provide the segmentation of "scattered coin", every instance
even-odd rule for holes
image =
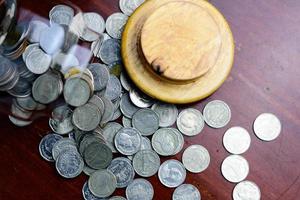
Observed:
[[[34,43],[29,45],[28,45],[22,55],[23,60],[25,63],[28,56],[33,50],[38,49],[39,49],[39,43]]]
[[[257,137],[264,141],[270,141],[274,140],[280,135],[281,129],[281,123],[280,121],[274,114],[270,113],[264,113],[260,115],[256,118],[256,119],[253,126],[254,130],[255,133]]]
[[[133,167],[137,174],[143,177],[148,177],[152,176],[156,174],[160,166],[160,159],[158,155],[152,150],[142,150],[138,152],[137,152],[133,158]]]
[[[31,124],[32,124],[33,121],[29,121],[21,120],[17,118],[10,115],[8,116],[10,121],[15,125],[19,127],[22,127],[27,126]]]
[[[62,25],[70,25],[73,19],[74,15],[74,11],[71,7],[64,5],[57,5],[52,8],[49,13],[50,24],[53,25],[54,23]]]
[[[114,105],[110,100],[105,97],[101,97],[102,100],[104,104],[105,108],[101,121],[101,123],[102,125],[107,123],[108,122],[113,118],[114,112]]]
[[[85,24],[85,28],[83,33],[81,36],[84,40],[92,42],[93,41],[97,40],[104,31],[105,29],[105,22],[103,18],[103,17],[98,14],[93,12],[88,12],[90,13],[84,13],[83,15],[83,19]]]
[[[140,178],[136,179],[134,179],[128,186],[126,189],[126,194],[127,200],[152,200],[154,195],[154,191],[153,187],[150,182],[144,179]]]
[[[153,105],[154,101],[153,99],[146,95],[136,89],[131,89],[129,93],[130,98],[133,104],[140,108],[147,108]]]
[[[204,126],[204,122],[203,117],[200,111],[197,110],[192,108],[188,108],[180,112],[177,119],[177,126],[181,133],[182,133],[187,136],[194,136],[198,134],[203,130]]]
[[[128,16],[127,16],[122,13],[115,13],[111,15],[107,18],[106,25],[106,30],[109,35],[113,38],[117,39],[121,39],[122,34],[123,30],[128,18]]]
[[[54,144],[61,139],[62,139],[62,136],[55,134],[46,134],[48,135],[44,136],[40,142],[39,147],[39,151],[41,156],[46,160],[52,162],[54,161],[52,154],[52,149]]]
[[[251,140],[251,138],[247,130],[241,127],[232,127],[226,131],[223,137],[223,144],[226,150],[231,153],[234,154],[242,154],[248,150],[250,146]]]
[[[77,147],[76,146],[75,141],[69,138],[63,138],[59,140],[53,145],[52,151],[52,155],[54,160],[57,160],[58,156],[64,151],[69,150],[77,151]]]
[[[123,116],[122,119],[122,123],[124,127],[132,127],[132,120],[131,119],[126,117],[127,116]]]
[[[143,136],[149,136],[153,134],[159,127],[159,118],[158,116],[153,110],[149,109],[141,109],[136,112],[135,113],[132,118],[132,123],[133,127],[137,129]]]
[[[110,100],[113,101],[120,97],[122,93],[122,87],[120,82],[118,78],[114,75],[110,75],[110,77],[107,84],[104,96]]]
[[[103,42],[100,48],[99,55],[101,60],[106,64],[111,64],[115,62],[121,61],[121,55],[120,51],[121,45],[119,40],[115,39],[108,39],[104,41]]]
[[[132,128],[123,128],[119,130],[115,137],[115,146],[118,151],[124,155],[132,155],[138,152],[140,148],[141,144],[141,136],[139,132],[136,129]]]
[[[204,147],[200,145],[191,145],[185,150],[183,154],[182,159],[183,164],[187,170],[193,173],[198,173],[202,172],[206,169],[207,169],[210,163],[210,156],[208,150]]]
[[[75,151],[70,149],[63,152],[61,152],[56,161],[56,168],[59,174],[65,178],[74,178],[78,176],[82,172],[84,165],[84,163],[78,151]]]
[[[178,187],[180,185],[185,181],[186,175],[186,171],[182,163],[176,160],[171,159],[166,161],[160,166],[158,174],[160,182],[167,187],[172,188]]]
[[[93,169],[86,165],[85,165],[83,169],[83,172],[88,176],[92,175],[95,171],[98,171],[94,169]]]
[[[117,184],[116,178],[113,173],[107,170],[99,170],[95,172],[89,177],[88,183],[88,187],[93,195],[103,198],[103,197],[107,197],[109,196],[115,191]]]
[[[168,104],[160,102],[156,102],[158,103],[153,104],[151,108],[153,110],[158,114],[159,118],[159,126],[162,127],[168,127],[173,125],[176,121],[178,115],[178,111],[176,106],[173,104]]]
[[[188,184],[182,184],[178,188],[177,187],[173,193],[172,200],[201,200],[201,196],[199,191],[194,185]]]
[[[109,72],[107,66],[102,64],[97,63],[93,63],[89,65],[88,68],[92,73],[94,78],[95,91],[99,91],[105,88],[107,85],[109,81],[110,77]]]
[[[246,200],[244,199],[253,200],[260,200],[261,198],[261,193],[259,188],[254,182],[248,181],[245,181],[238,183],[235,187],[233,191],[233,200]]]
[[[122,71],[120,75],[120,80],[121,84],[125,90],[129,92],[132,88],[134,88],[133,84],[126,73],[123,71]]]
[[[214,128],[221,128],[227,125],[229,122],[231,118],[231,112],[230,107],[224,102],[219,100],[215,100],[210,102],[204,107],[203,114],[205,122],[211,127]]]
[[[113,159],[111,163],[108,167],[107,170],[111,171],[115,176],[117,181],[117,188],[124,188],[128,186],[133,180],[135,175],[133,167],[130,160],[126,158],[120,157]]]
[[[128,93],[127,93],[123,95],[122,94],[120,105],[121,112],[122,112],[125,117],[126,115],[126,117],[131,119],[134,113],[140,109],[133,104],[132,103],[129,97]]]
[[[46,54],[40,49],[35,49],[31,51],[27,57],[26,61],[26,65],[31,72],[35,74],[42,74],[46,72],[49,68],[51,63],[51,56],[50,56]]]
[[[83,186],[82,191],[82,193],[84,200],[103,200],[103,198],[99,198],[92,194],[92,193],[88,187],[88,182],[86,181]]]
[[[108,145],[111,149],[113,153],[117,153],[117,151],[114,144],[114,140],[115,136],[120,129],[123,128],[119,123],[115,122],[110,122],[108,123],[107,123],[103,129],[103,134],[104,138]]]
[[[222,161],[221,171],[225,179],[229,181],[229,182],[236,183],[243,181],[248,175],[249,171],[249,165],[246,159],[243,157],[239,155],[231,155],[226,158],[225,158],[223,162]]]

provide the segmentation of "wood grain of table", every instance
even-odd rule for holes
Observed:
[[[209,167],[205,172],[198,174],[188,173],[186,183],[191,183],[198,187],[204,200],[229,200],[234,186],[223,178],[220,172],[220,166],[223,159],[229,155],[222,146],[222,136],[226,129],[232,126],[241,126],[246,128],[251,135],[252,141],[250,149],[244,154],[250,165],[250,173],[247,179],[256,182],[260,187],[262,194],[262,200],[300,200],[300,88],[300,0],[269,0],[265,1],[253,0],[245,0],[241,1],[233,0],[212,0],[211,2],[222,12],[230,24],[235,38],[236,50],[234,66],[230,76],[222,87],[210,97],[192,106],[202,110],[205,104],[211,100],[220,99],[228,103],[232,111],[232,119],[228,126],[222,129],[215,130],[206,126],[201,134],[192,138],[185,137],[185,147],[194,144],[200,144],[207,147],[211,155],[211,162]],[[38,145],[42,137],[50,130],[47,117],[41,117],[30,126],[25,128],[18,128],[9,123],[5,110],[9,109],[7,99],[0,96],[0,200],[7,200],[47,200],[82,199],[81,188],[87,178],[84,174],[75,179],[67,180],[61,177],[56,173],[54,164],[45,161],[39,156]],[[272,142],[263,142],[256,138],[252,130],[252,125],[255,117],[264,112],[272,112],[280,118],[283,127],[280,137]],[[117,0],[76,0],[72,1],[84,11],[92,11],[99,12],[105,18],[114,12],[119,11]],[[54,0],[41,1],[37,0],[20,0],[19,3],[22,8],[46,17],[53,6],[62,1]],[[155,190],[154,200],[169,200],[174,190],[164,187],[159,181],[157,175],[150,178]],[[118,190],[115,194],[124,195],[124,190]],[[173,158],[181,159],[182,152]]]

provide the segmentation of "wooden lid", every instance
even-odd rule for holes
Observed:
[[[218,26],[208,11],[203,7],[194,3],[185,1],[174,1],[163,5],[157,9],[148,17],[143,26],[141,33],[141,45],[143,53],[147,61],[153,70],[162,76],[169,79],[183,81],[198,78],[206,73],[216,62],[221,46],[221,39],[218,33]]]
[[[122,54],[123,62],[130,78],[142,91],[152,97],[166,102],[179,104],[195,102],[208,96],[218,89],[226,79],[230,72],[233,64],[234,56],[234,42],[232,34],[227,22],[219,11],[207,1],[201,0],[147,0],[130,16],[123,33],[122,38]],[[162,73],[157,73],[157,66],[163,69]],[[186,24],[184,20],[188,20],[189,24]],[[198,33],[200,37],[196,37]]]

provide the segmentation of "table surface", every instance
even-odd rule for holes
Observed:
[[[223,159],[229,155],[222,146],[222,137],[227,128],[234,126],[241,126],[246,128],[251,135],[252,141],[250,149],[244,154],[250,165],[250,173],[247,179],[256,182],[260,187],[263,200],[296,200],[300,198],[300,103],[300,92],[299,88],[300,82],[300,25],[300,0],[271,0],[267,1],[253,0],[238,1],[234,0],[213,0],[212,2],[224,15],[230,24],[234,35],[236,46],[235,62],[231,74],[225,83],[215,94],[193,106],[201,110],[208,101],[216,99],[222,99],[230,105],[232,112],[232,119],[229,125],[223,129],[215,130],[206,126],[201,134],[195,137],[185,139],[185,147],[194,144],[201,144],[209,150],[211,157],[210,167],[205,172],[198,174],[188,173],[186,183],[194,184],[199,189],[204,200],[229,200],[234,186],[223,178],[220,172],[220,166]],[[39,155],[38,146],[41,139],[49,130],[47,117],[43,117],[35,121],[30,127],[17,128],[8,121],[7,114],[0,114],[0,159],[0,200],[41,199],[45,200],[76,199],[82,199],[81,188],[87,178],[84,174],[75,179],[67,180],[57,175],[54,165],[43,160]],[[280,118],[283,128],[280,137],[272,142],[264,142],[255,137],[252,128],[253,121],[262,112],[272,112]],[[114,12],[119,11],[118,0],[78,0],[74,2],[84,11],[95,11],[101,13],[105,18]],[[42,1],[36,0],[20,1],[22,7],[46,17],[50,9],[60,1],[54,0]],[[155,190],[154,200],[170,200],[174,189],[165,188],[159,181],[157,175],[150,178]],[[5,99],[1,98],[1,110],[5,109]],[[116,194],[124,195],[124,190],[118,190]],[[174,158],[181,159],[181,153]]]

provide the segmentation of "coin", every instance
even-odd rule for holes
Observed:
[[[84,163],[78,151],[75,151],[70,149],[63,152],[61,152],[56,161],[56,169],[57,171],[62,177],[67,178],[74,178],[78,176],[82,172],[84,165]]]
[[[128,16],[129,16],[146,0],[120,0],[119,2],[119,6],[121,11]]]
[[[122,123],[124,127],[132,127],[132,123],[131,119],[126,117],[127,116],[123,116],[122,119]]]
[[[39,43],[34,43],[29,45],[28,45],[22,55],[23,60],[25,63],[28,56],[33,50],[38,49],[39,49]]]
[[[131,89],[129,93],[130,98],[133,104],[140,108],[146,108],[150,107],[154,103],[153,99],[148,96],[144,94],[140,91],[136,89]]]
[[[110,148],[105,144],[98,142],[95,141],[88,145],[86,149],[84,151],[83,156],[85,161],[88,166],[94,169],[103,169],[107,167],[110,163],[112,159],[112,152]]]
[[[115,191],[117,184],[116,178],[113,173],[107,170],[99,170],[95,172],[89,177],[88,184],[88,186],[92,194],[93,194],[98,197],[107,197],[109,196]]]
[[[128,93],[127,92],[126,94],[122,95],[120,105],[121,113],[122,111],[123,115],[131,119],[134,113],[139,110],[138,107],[137,107],[133,104],[132,103],[129,97]]]
[[[126,158],[120,157],[113,159],[111,163],[108,167],[107,170],[111,171],[115,176],[117,181],[117,188],[124,188],[128,186],[133,180],[135,175],[133,167],[130,160]]]
[[[113,38],[117,39],[121,39],[124,28],[128,19],[128,16],[127,16],[122,13],[115,13],[111,15],[107,18],[106,25],[106,30],[109,35]]]
[[[29,121],[21,120],[10,115],[8,116],[10,121],[15,125],[19,127],[22,127],[27,126],[31,124],[32,124],[33,121]]]
[[[83,169],[83,172],[88,176],[92,175],[95,171],[98,171],[94,169],[93,169],[86,165],[85,165]]]
[[[179,136],[180,134],[182,138],[182,142],[181,142],[179,141],[179,137],[174,129],[170,128],[161,128],[156,131],[152,137],[152,146],[153,148],[159,155],[164,156],[170,156],[176,154],[178,150],[178,148],[183,146],[183,138],[181,134],[179,132]]]
[[[126,73],[123,71],[122,71],[120,75],[120,81],[123,88],[127,91],[129,91],[134,87],[133,84]]]
[[[111,64],[115,62],[121,61],[121,55],[120,51],[121,45],[119,40],[115,39],[108,39],[104,41],[103,42],[100,48],[99,55],[100,59],[106,64]]]
[[[222,161],[221,171],[225,179],[229,181],[229,182],[236,183],[243,181],[248,175],[249,171],[249,165],[246,159],[243,157],[239,155],[231,155],[226,158],[225,158],[223,162]]]
[[[115,146],[118,151],[124,155],[132,155],[139,151],[141,143],[141,136],[139,132],[136,129],[132,128],[123,128],[119,130],[115,137]]]
[[[107,123],[103,130],[103,135],[107,144],[111,149],[113,153],[117,153],[117,151],[114,144],[114,138],[117,132],[122,128],[123,128],[119,123],[115,122],[109,122],[111,123]]]
[[[215,100],[210,102],[204,107],[203,113],[204,119],[207,124],[208,125],[213,128],[221,128],[227,125],[229,122],[231,118],[231,112],[230,107],[224,102],[219,100]]]
[[[75,109],[73,114],[72,119],[74,125],[81,130],[85,131],[89,131],[93,130],[99,125],[101,118],[101,113],[97,107],[94,104],[88,103]]]
[[[91,72],[93,75],[94,79],[95,91],[99,91],[103,89],[107,86],[108,82],[109,82],[110,76],[107,66],[103,64],[97,63],[93,63],[89,65],[88,68]]]
[[[74,15],[74,11],[71,7],[64,5],[56,5],[50,10],[49,15],[50,23],[51,25],[55,23],[58,24],[63,25],[67,25],[67,26],[72,22]]]
[[[77,151],[77,147],[76,146],[75,141],[69,138],[63,138],[59,140],[53,145],[52,151],[52,155],[54,160],[57,160],[58,156],[64,151],[68,150]]]
[[[32,87],[31,83],[26,80],[22,78],[19,78],[17,82],[13,87],[13,88],[7,91],[9,94],[15,97],[27,97],[31,95],[31,91]]]
[[[186,171],[182,163],[176,160],[173,159],[165,161],[165,162],[160,166],[158,174],[160,182],[167,187],[172,188],[178,187],[180,185],[185,181],[186,175]]]
[[[142,150],[138,152],[137,152],[133,158],[133,167],[137,174],[143,177],[148,177],[152,176],[156,174],[160,166],[160,159],[158,155],[154,151],[150,150]]]
[[[180,112],[177,119],[177,126],[181,133],[182,133],[187,136],[194,136],[198,134],[203,130],[204,126],[204,121],[201,112],[196,109],[190,108],[189,108]]]
[[[109,199],[110,200],[126,200],[126,198],[119,196],[114,196]]]
[[[52,55],[55,53],[56,53],[62,49],[65,39],[65,32],[64,28],[60,25],[56,24],[54,24],[49,27],[45,28],[40,34],[40,40],[39,42],[40,46],[47,54]]]
[[[141,109],[136,112],[135,113],[132,118],[132,123],[133,127],[137,129],[143,136],[149,136],[153,134],[159,127],[159,120],[158,116],[153,110],[149,109]]]
[[[260,115],[256,118],[256,119],[253,126],[254,131],[257,137],[264,141],[270,141],[274,140],[280,135],[281,129],[281,123],[277,116],[271,113],[264,113]]]
[[[158,103],[153,104],[151,108],[153,110],[158,114],[159,118],[159,126],[162,127],[168,127],[173,125],[176,121],[178,115],[178,111],[177,107],[173,104],[168,104],[160,102],[156,102]]]
[[[41,21],[36,20],[32,20],[31,22],[30,20],[29,27],[28,40],[32,43],[38,43],[39,41],[41,32],[46,28],[48,28],[48,25],[45,23]]]
[[[83,186],[82,191],[82,193],[84,200],[103,200],[103,198],[99,198],[92,194],[92,193],[88,187],[88,182],[86,181]]]
[[[104,103],[102,99],[96,95],[93,95],[89,100],[88,102],[95,105],[99,110],[101,114],[102,117],[105,111],[105,107]]]
[[[51,56],[50,56],[46,54],[40,49],[33,49],[27,57],[26,61],[26,65],[31,72],[35,74],[42,74],[46,72],[49,68],[51,63]]]
[[[53,146],[58,140],[62,139],[62,136],[55,134],[47,134],[47,135],[43,137],[39,144],[39,150],[41,157],[48,161],[53,162],[54,160],[52,156],[52,150]]]
[[[104,96],[110,100],[113,101],[120,97],[122,93],[122,87],[120,82],[118,78],[114,75],[110,75],[110,77],[107,84]]]
[[[107,123],[108,122],[113,118],[114,112],[114,105],[110,100],[105,97],[101,97],[102,100],[104,104],[105,108],[101,121],[101,123],[102,125]]]
[[[134,179],[128,186],[126,189],[126,194],[127,200],[152,200],[154,195],[154,191],[153,187],[150,182],[145,179],[139,178],[138,179]]]
[[[102,16],[96,13],[93,12],[83,13],[83,18],[85,25],[85,29],[82,35],[81,36],[84,40],[92,42],[93,41],[97,40],[102,33],[104,32],[105,28],[105,22]]]
[[[235,187],[233,191],[233,200],[242,200],[246,199],[251,200],[260,200],[261,198],[261,193],[259,188],[254,182],[250,181],[245,181],[238,183]]]
[[[251,138],[247,130],[241,127],[232,127],[226,131],[223,137],[223,144],[226,150],[231,153],[234,154],[242,154],[248,150],[250,146],[251,142]]]
[[[188,184],[183,184],[178,187],[178,189],[177,187],[173,193],[172,198],[172,200],[201,200],[201,196],[199,191],[194,185]]]
[[[62,106],[60,106],[54,109],[53,114],[55,111],[56,110],[60,110],[57,112],[63,112],[63,114],[59,114],[61,115],[57,118],[54,116],[52,116],[54,117],[49,119],[49,125],[50,127],[54,132],[59,134],[62,135],[70,133],[74,128],[73,124],[72,123],[72,115],[73,111],[68,107],[64,105]]]
[[[142,136],[141,139],[141,143],[140,150],[138,151],[147,150],[153,150],[152,147],[151,142],[149,138],[145,137]],[[133,160],[134,155],[129,155],[131,156],[127,156],[128,159]]]
[[[187,170],[193,173],[198,173],[202,172],[206,169],[207,169],[210,163],[210,156],[208,150],[204,147],[200,145],[191,145],[185,150],[182,156],[182,160],[183,164]]]

